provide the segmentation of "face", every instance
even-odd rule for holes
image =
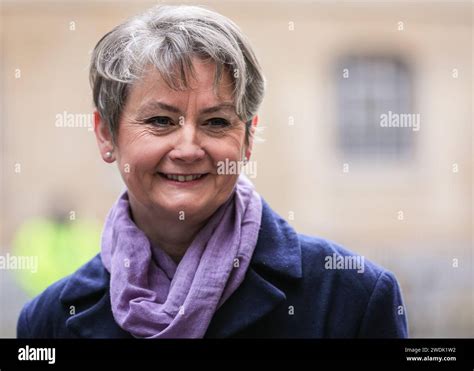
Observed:
[[[189,88],[184,91],[171,90],[156,70],[151,70],[129,90],[126,104],[122,113],[113,154],[128,189],[131,205],[153,210],[176,218],[184,212],[184,216],[198,221],[208,217],[229,198],[239,174],[217,174],[218,162],[223,161],[241,161],[244,155],[249,157],[250,153],[245,144],[245,123],[236,115],[232,93],[232,82],[229,75],[224,73],[216,93],[213,87],[215,64],[195,59],[193,63],[196,79],[189,78]]]

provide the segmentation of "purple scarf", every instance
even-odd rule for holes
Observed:
[[[145,338],[203,338],[215,312],[242,283],[256,245],[261,221],[262,205],[261,199],[250,182],[241,174],[230,198],[218,208],[208,222],[198,233],[178,265],[162,250],[157,246],[151,246],[147,237],[133,222],[130,215],[128,196],[126,190],[119,198],[108,214],[102,236],[102,244],[101,257],[104,265],[111,275],[110,282],[111,307],[115,319],[119,326],[136,337]]]

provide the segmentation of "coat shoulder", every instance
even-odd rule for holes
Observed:
[[[65,337],[72,337],[67,333],[65,324],[69,316],[76,311],[76,307],[69,305],[74,301],[80,305],[81,303],[81,297],[80,292],[85,291],[90,292],[91,287],[97,291],[102,291],[103,287],[101,287],[106,274],[98,254],[72,274],[63,278],[47,287],[43,292],[25,304],[21,310],[17,324],[17,338],[42,338]]]
[[[40,294],[25,304],[21,311],[17,324],[17,338],[47,338],[52,337],[56,331],[55,324],[58,323],[58,317],[63,316],[63,309],[60,302],[60,295],[62,291],[67,284],[71,276],[67,276],[51,285]]]
[[[264,202],[261,231],[254,258],[254,267],[261,276],[266,278],[286,295],[286,303],[281,305],[269,322],[262,325],[260,331],[272,337],[321,337],[344,338],[367,337],[375,338],[407,336],[407,322],[400,288],[393,273],[365,258],[330,240],[297,233],[289,223],[272,210],[268,204]]]
[[[303,277],[308,291],[318,290],[313,297],[317,297],[322,301],[327,301],[326,308],[334,313],[339,313],[341,317],[358,314],[353,323],[357,322],[356,337],[406,337],[408,334],[405,309],[399,284],[394,274],[390,271],[337,243],[327,239],[298,234],[301,248]],[[346,313],[340,308],[351,308],[352,314]]]
[[[344,284],[353,286],[352,288],[358,290],[359,294],[364,295],[370,295],[378,279],[384,274],[393,275],[393,274],[377,264],[335,242],[325,238],[308,236],[303,234],[298,234],[302,253],[302,258],[303,268],[308,275],[317,275],[334,276]]]

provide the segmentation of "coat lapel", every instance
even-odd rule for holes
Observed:
[[[245,278],[241,285],[236,291],[222,306],[216,313],[206,333],[206,337],[217,338],[231,337],[261,319],[286,300],[286,295],[278,282],[299,280],[302,276],[301,253],[298,235],[290,225],[275,213],[271,209],[263,199],[263,205],[262,220],[255,252]]]
[[[62,291],[60,296],[60,300],[66,311],[70,313],[70,317],[66,321],[66,328],[75,335],[81,338],[115,338],[132,337],[129,333],[121,329],[114,320],[111,309],[109,290],[110,277],[103,265],[99,255],[98,255],[75,273],[70,279]]]
[[[275,213],[271,209],[263,199],[262,218],[257,245],[244,281],[231,297],[217,311],[206,333],[206,337],[217,338],[230,337],[261,319],[286,300],[285,292],[280,286],[282,281],[294,281],[302,278],[301,253],[298,235],[290,225]],[[96,338],[120,338],[132,336],[117,325],[113,317],[110,305],[109,287],[110,277],[103,265],[99,255],[79,270],[71,277],[61,294],[60,300],[69,313],[72,305],[78,314],[73,314],[66,321],[66,327],[73,333],[79,337]]]

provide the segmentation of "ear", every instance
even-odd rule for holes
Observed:
[[[250,131],[250,135],[246,152],[245,157],[246,155],[247,160],[250,160],[253,148],[254,137],[257,125],[258,125],[258,115],[256,115],[251,121]]]
[[[94,113],[94,130],[96,138],[100,153],[102,157],[105,162],[112,163],[115,159],[114,152],[113,154],[114,147],[112,139],[112,136],[108,127],[104,122],[101,117],[97,109]],[[107,154],[110,153],[110,156]]]

